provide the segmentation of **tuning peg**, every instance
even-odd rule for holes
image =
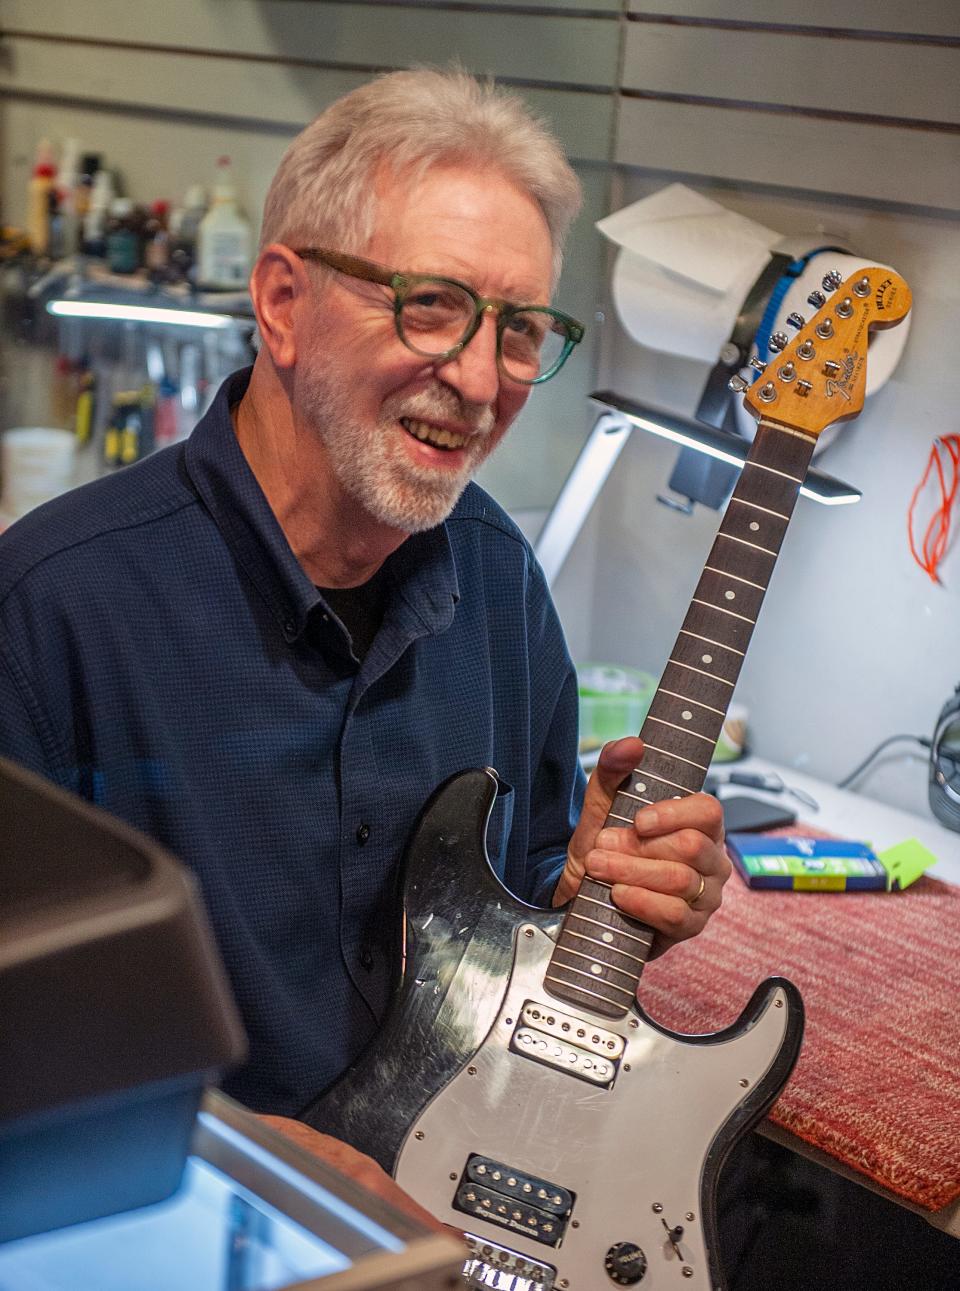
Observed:
[[[753,355],[749,361],[749,365],[758,372],[763,372],[766,367],[766,363],[757,355]]]
[[[789,314],[785,320],[787,324],[798,330],[802,329],[805,325],[805,318],[797,312],[794,311]]]
[[[814,290],[807,296],[807,303],[816,309],[821,308],[826,302],[826,297],[820,290]]]
[[[829,360],[824,362],[823,367],[823,373],[829,377],[834,377],[840,374],[841,369],[841,365],[835,361]]]
[[[813,387],[812,388],[812,383],[806,380],[798,380],[796,387],[797,393],[802,397],[808,396]]]
[[[781,331],[775,331],[771,336],[768,343],[768,348],[771,353],[778,353],[782,351],[789,342],[789,336],[785,333]]]
[[[854,293],[860,297],[865,297],[870,294],[871,286],[869,277],[865,275],[855,283],[853,289]]]
[[[737,374],[729,379],[727,384],[729,389],[735,393],[743,393],[749,388],[751,383],[743,377]]]
[[[836,269],[831,269],[822,279],[822,286],[825,292],[833,292],[843,283],[843,275]]]

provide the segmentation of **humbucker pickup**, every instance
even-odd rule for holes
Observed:
[[[564,1235],[574,1202],[574,1195],[565,1188],[475,1153],[468,1158],[457,1187],[453,1205],[455,1209],[524,1235],[545,1245],[557,1246]]]
[[[625,1047],[625,1040],[621,1035],[596,1026],[572,1014],[566,1014],[536,1001],[527,1000],[512,1036],[510,1047],[514,1052],[538,1062],[554,1067],[591,1083],[607,1087],[613,1085]]]

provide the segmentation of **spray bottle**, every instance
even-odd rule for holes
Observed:
[[[229,157],[221,157],[218,161],[211,208],[199,224],[196,282],[202,288],[243,290],[250,274],[252,238],[249,223],[239,210],[235,191],[231,177]]]

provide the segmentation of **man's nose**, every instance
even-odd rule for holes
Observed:
[[[497,359],[497,317],[491,312],[485,312],[477,331],[461,352],[440,367],[439,373],[442,380],[456,389],[466,402],[481,405],[493,405],[498,397],[501,379]]]

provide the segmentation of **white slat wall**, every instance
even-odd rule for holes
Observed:
[[[896,0],[863,0],[838,7],[832,0],[809,0],[801,6],[781,0],[628,0],[620,113],[614,160],[628,166],[952,210],[960,210],[960,4],[955,0],[922,0],[907,6]]]

